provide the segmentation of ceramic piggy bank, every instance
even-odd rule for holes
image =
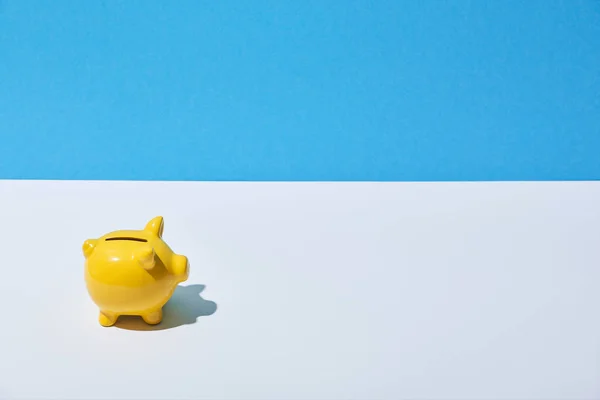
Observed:
[[[185,256],[174,253],[162,239],[164,223],[162,217],[156,217],[149,222],[143,230],[128,230],[116,231],[96,239],[87,239],[83,245],[83,251],[85,258],[85,280],[88,291],[92,299],[99,308],[99,321],[102,326],[113,326],[120,315],[132,315],[141,316],[146,323],[154,325],[162,321],[162,308],[171,297],[178,284],[187,280],[189,272],[188,260]]]

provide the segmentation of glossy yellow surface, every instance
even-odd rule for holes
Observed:
[[[187,280],[189,273],[188,257],[174,253],[162,238],[164,222],[162,217],[156,217],[149,222],[143,230],[124,230],[112,232],[97,239],[87,239],[82,246],[85,259],[85,279],[88,292],[100,311],[99,321],[102,326],[113,326],[120,315],[132,315],[141,316],[146,323],[154,325],[162,321],[162,308],[171,297],[178,284]]]

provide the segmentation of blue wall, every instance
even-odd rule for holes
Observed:
[[[600,2],[594,0],[462,1],[343,0],[203,1],[40,1],[0,0],[0,178],[75,179],[211,180],[563,180],[600,178]]]

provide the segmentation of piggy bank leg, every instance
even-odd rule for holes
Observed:
[[[102,311],[100,311],[99,318],[99,322],[102,326],[107,327],[113,326],[116,322],[119,316],[113,313]]]
[[[153,325],[159,324],[162,321],[163,315],[162,309],[160,309],[155,311],[142,315],[143,320],[148,324]]]

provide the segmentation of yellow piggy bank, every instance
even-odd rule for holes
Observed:
[[[82,246],[85,259],[85,278],[87,289],[91,298],[100,309],[99,322],[104,327],[113,326],[121,315],[130,315],[141,316],[146,323],[154,325],[162,321],[162,308],[171,297],[178,284],[187,280],[189,273],[188,257],[174,253],[162,239],[164,224],[163,217],[156,217],[149,222],[143,230],[125,230],[112,232],[97,239],[87,239]]]

